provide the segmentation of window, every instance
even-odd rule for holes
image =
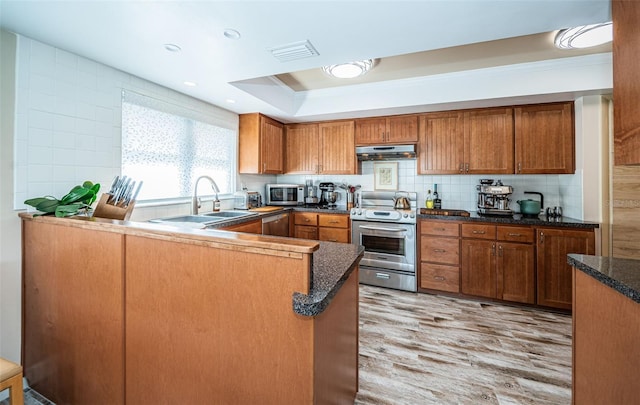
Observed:
[[[191,196],[197,178],[202,175],[208,175],[215,180],[222,194],[231,193],[235,190],[237,131],[204,122],[207,117],[198,117],[201,113],[125,90],[123,94],[122,113],[122,174],[144,183],[139,196],[139,200],[156,200]]]

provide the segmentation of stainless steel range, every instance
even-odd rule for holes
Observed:
[[[364,256],[360,263],[360,283],[373,285],[409,291],[417,291],[416,266],[416,252],[417,192],[381,192],[361,191],[358,207],[351,209],[350,216],[352,223],[352,243],[364,246],[365,250]],[[406,205],[405,199],[396,204],[397,199],[405,197],[410,201],[410,208],[398,209],[393,207]]]

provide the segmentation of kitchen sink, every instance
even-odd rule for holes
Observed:
[[[160,218],[149,220],[149,222],[159,223],[170,222],[193,223],[207,225],[221,221],[222,221],[226,218],[219,218],[201,215],[183,215],[185,216],[180,216],[165,218]]]
[[[217,212],[213,212],[201,214],[202,216],[220,218],[234,218],[248,216],[256,215],[258,214],[252,212],[232,211],[219,211]]]

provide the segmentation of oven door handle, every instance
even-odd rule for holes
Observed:
[[[382,227],[364,226],[360,226],[359,228],[361,229],[377,231],[396,232],[405,232],[408,230],[401,228],[388,228]]]

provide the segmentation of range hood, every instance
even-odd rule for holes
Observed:
[[[356,147],[356,153],[358,161],[385,160],[414,159],[416,158],[416,145],[410,144],[412,145],[384,145],[374,146]]]

